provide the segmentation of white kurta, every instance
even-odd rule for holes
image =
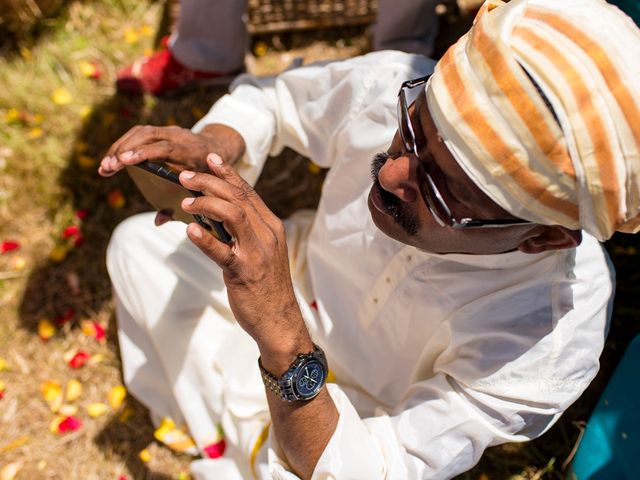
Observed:
[[[305,211],[286,222],[296,295],[313,338],[325,351],[336,382],[327,386],[340,412],[338,425],[314,472],[314,478],[367,479],[449,478],[474,466],[487,446],[532,438],[544,433],[595,377],[604,341],[614,283],[601,245],[586,234],[579,248],[531,255],[516,252],[499,255],[433,255],[387,238],[372,223],[366,201],[370,183],[370,157],[388,147],[396,127],[396,94],[402,81],[430,72],[433,61],[395,52],[381,52],[348,61],[292,70],[273,80],[241,79],[232,94],[222,98],[194,128],[210,123],[224,123],[239,131],[247,143],[247,153],[238,170],[250,181],[255,181],[266,157],[289,145],[323,167],[330,167],[316,216]],[[125,380],[130,390],[157,414],[184,422],[200,448],[213,439],[217,422],[223,425],[229,447],[222,459],[193,462],[196,478],[293,478],[272,434],[258,452],[259,437],[268,421],[266,398],[257,367],[257,347],[232,319],[218,268],[190,244],[180,223],[154,228],[151,214],[126,220],[116,231],[108,252],[108,264],[116,293]]]

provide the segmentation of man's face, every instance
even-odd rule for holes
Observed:
[[[429,210],[421,192],[421,174],[418,162],[423,163],[455,217],[460,218],[467,217],[477,219],[506,219],[515,218],[495,203],[479,189],[463,171],[440,138],[427,107],[426,97],[423,90],[409,110],[416,137],[420,159],[406,151],[397,131],[387,152],[377,155],[372,162],[373,185],[370,192],[368,202],[373,220],[377,227],[390,237],[423,250],[436,253],[470,253],[483,254],[500,253],[516,249],[524,240],[532,235],[535,225],[526,225],[501,228],[459,229],[439,225]]]

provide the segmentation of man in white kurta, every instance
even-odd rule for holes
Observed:
[[[367,204],[371,183],[369,171],[372,156],[387,148],[397,128],[396,111],[397,93],[403,81],[430,73],[435,63],[423,57],[393,52],[378,52],[357,59],[293,70],[272,79],[241,78],[193,129],[195,133],[212,124],[228,125],[241,135],[247,151],[234,167],[250,184],[256,180],[267,157],[289,146],[329,171],[317,212],[299,212],[284,223],[295,296],[312,340],[325,351],[332,375],[327,388],[339,414],[334,431],[316,463],[312,478],[443,478],[450,478],[471,468],[489,445],[532,439],[546,431],[594,379],[605,337],[613,290],[612,272],[598,240],[583,231],[580,246],[532,253],[518,251],[486,255],[429,253],[388,237],[374,225]],[[165,416],[185,426],[204,458],[192,462],[195,478],[297,478],[271,428],[269,409],[256,361],[260,354],[253,339],[236,323],[227,298],[222,271],[187,239],[184,225],[171,222],[156,228],[151,213],[129,218],[115,230],[106,259],[115,290],[124,375],[129,391],[149,407],[156,421]],[[228,448],[220,458],[207,458],[207,446],[220,439],[220,425]]]

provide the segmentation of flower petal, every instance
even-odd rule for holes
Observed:
[[[147,463],[151,460],[151,455],[148,449],[145,448],[139,452],[139,457],[142,462]]]
[[[67,402],[72,402],[78,399],[82,394],[83,388],[81,382],[76,379],[72,379],[67,383],[65,391],[65,398]]]
[[[125,206],[126,202],[125,198],[120,190],[116,189],[109,192],[108,194],[107,201],[110,207],[114,209],[121,209]]]
[[[52,322],[47,319],[41,319],[38,323],[38,334],[40,338],[44,341],[46,341],[52,337],[56,332],[56,327]]]
[[[19,242],[11,240],[6,240],[0,243],[0,253],[4,254],[5,253],[16,250],[20,248],[20,246]]]
[[[82,367],[86,364],[90,357],[88,353],[84,351],[79,351],[72,356],[72,357],[68,362],[69,366],[74,369],[78,369]]]
[[[105,414],[109,409],[108,405],[101,403],[92,403],[87,406],[87,412],[90,417],[95,418],[99,417]]]
[[[71,93],[67,89],[63,87],[58,87],[60,88],[56,88],[52,94],[52,99],[55,104],[60,105],[66,105],[70,104],[73,100]]]
[[[108,401],[113,409],[118,409],[122,404],[125,398],[126,398],[127,392],[124,386],[120,385],[114,387],[109,391],[108,396]]]
[[[72,432],[76,431],[82,427],[82,421],[76,417],[72,416],[63,417],[63,418],[57,426],[58,433],[63,433]]]

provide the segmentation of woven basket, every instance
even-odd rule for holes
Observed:
[[[375,20],[378,4],[378,0],[249,0],[247,12],[249,32],[253,34],[258,33],[273,33],[285,31],[319,28],[361,25],[370,23]]]

